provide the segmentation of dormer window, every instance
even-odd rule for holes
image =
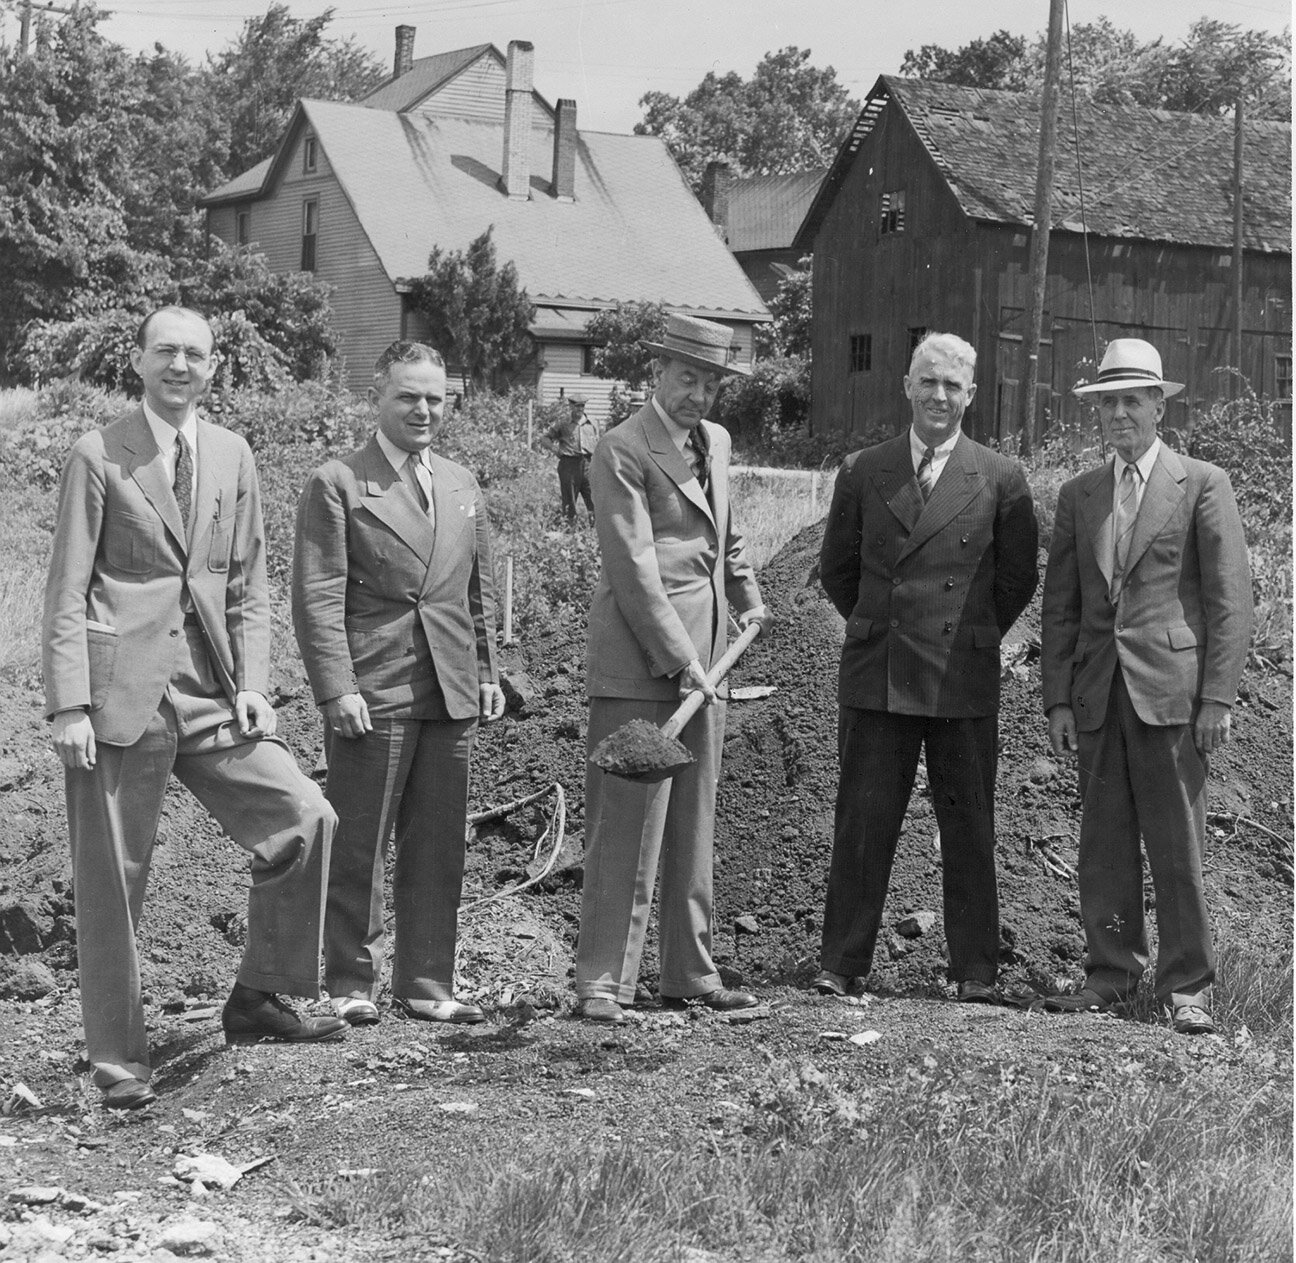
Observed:
[[[312,173],[316,171],[318,153],[317,138],[313,135],[309,134],[304,137],[303,144],[303,172]]]
[[[905,220],[905,190],[893,190],[882,193],[880,203],[879,235],[904,232]]]

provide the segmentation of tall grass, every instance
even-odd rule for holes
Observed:
[[[759,570],[775,557],[784,545],[801,531],[825,515],[831,498],[834,475],[832,471],[794,471],[762,472],[735,472],[731,477],[730,493],[734,522],[746,541],[752,564]]]

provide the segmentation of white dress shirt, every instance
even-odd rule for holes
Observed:
[[[197,419],[196,411],[191,408],[180,428],[175,426],[157,414],[145,400],[142,405],[145,418],[164,461],[168,484],[174,485],[177,458],[176,433],[183,435],[190,451],[192,467],[191,503],[196,497],[198,472]]]
[[[398,476],[404,479],[404,470],[408,462],[412,465],[426,502],[426,511],[429,518],[435,524],[435,515],[432,491],[432,478],[430,466],[427,459],[430,449],[422,449],[417,452],[409,452],[392,443],[380,429],[375,434],[380,448]]]
[[[1141,503],[1148,479],[1156,462],[1161,444],[1160,436],[1156,436],[1147,451],[1135,462],[1127,462],[1117,453],[1113,463],[1112,516],[1114,521],[1119,501],[1121,480],[1126,464],[1131,463],[1135,465],[1139,475],[1135,478],[1136,488],[1136,512]]]
[[[960,429],[950,438],[934,448],[934,455],[931,462],[932,486],[937,482],[961,433]],[[911,426],[909,433],[910,439],[911,454],[915,476],[929,445],[920,440]]]

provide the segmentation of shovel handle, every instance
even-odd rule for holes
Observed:
[[[706,675],[707,683],[714,687],[721,683],[732,666],[760,633],[760,624],[754,621],[731,643],[724,654]],[[693,690],[660,728],[666,738],[674,739],[692,717],[705,703],[705,694],[700,690]]]

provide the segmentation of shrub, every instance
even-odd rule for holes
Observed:
[[[737,376],[729,380],[719,398],[713,417],[726,427],[734,437],[750,443],[770,442],[776,434],[805,431],[810,408],[810,367],[808,359],[796,355],[758,362],[750,376]]]
[[[321,452],[320,460],[354,450],[366,438],[370,427],[370,410],[361,398],[321,382],[309,382],[273,390],[249,388],[230,392],[219,401],[218,411],[222,424],[243,436],[255,451],[300,443],[312,445]]]
[[[45,490],[57,487],[70,447],[83,434],[116,418],[128,407],[125,397],[73,380],[57,382],[37,392],[28,419],[20,421],[0,435],[0,465],[9,479]]]

